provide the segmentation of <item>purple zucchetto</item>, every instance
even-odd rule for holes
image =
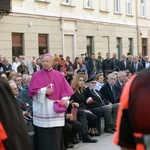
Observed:
[[[53,61],[54,57],[52,54],[48,53],[45,54],[41,57],[44,58],[45,56],[49,56]]]

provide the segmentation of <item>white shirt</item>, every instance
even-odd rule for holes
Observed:
[[[100,91],[101,87],[105,84],[104,83],[96,82],[96,84],[94,88],[95,90]]]
[[[20,64],[20,62],[13,62],[12,66],[12,70],[16,71],[14,72],[17,73],[17,68]]]
[[[150,67],[150,63],[149,62],[145,62],[145,68],[149,68]]]

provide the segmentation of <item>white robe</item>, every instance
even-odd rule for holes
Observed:
[[[35,126],[42,127],[59,127],[64,126],[65,120],[65,115],[64,113],[58,114],[53,110],[53,104],[54,100],[51,100],[46,97],[46,87],[42,88],[34,97],[33,95],[33,123]],[[69,98],[71,97],[63,97],[62,100],[64,99],[69,101]]]

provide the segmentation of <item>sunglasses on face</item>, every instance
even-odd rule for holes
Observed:
[[[96,84],[96,82],[91,82],[92,84]]]

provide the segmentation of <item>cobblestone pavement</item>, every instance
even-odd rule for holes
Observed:
[[[113,136],[114,136],[113,134],[109,134],[103,133],[100,137],[96,137],[97,140],[98,138],[98,142],[96,143],[80,143],[75,145],[73,149],[72,147],[72,150],[119,150],[119,147],[114,144],[113,144],[112,140],[113,142]]]

